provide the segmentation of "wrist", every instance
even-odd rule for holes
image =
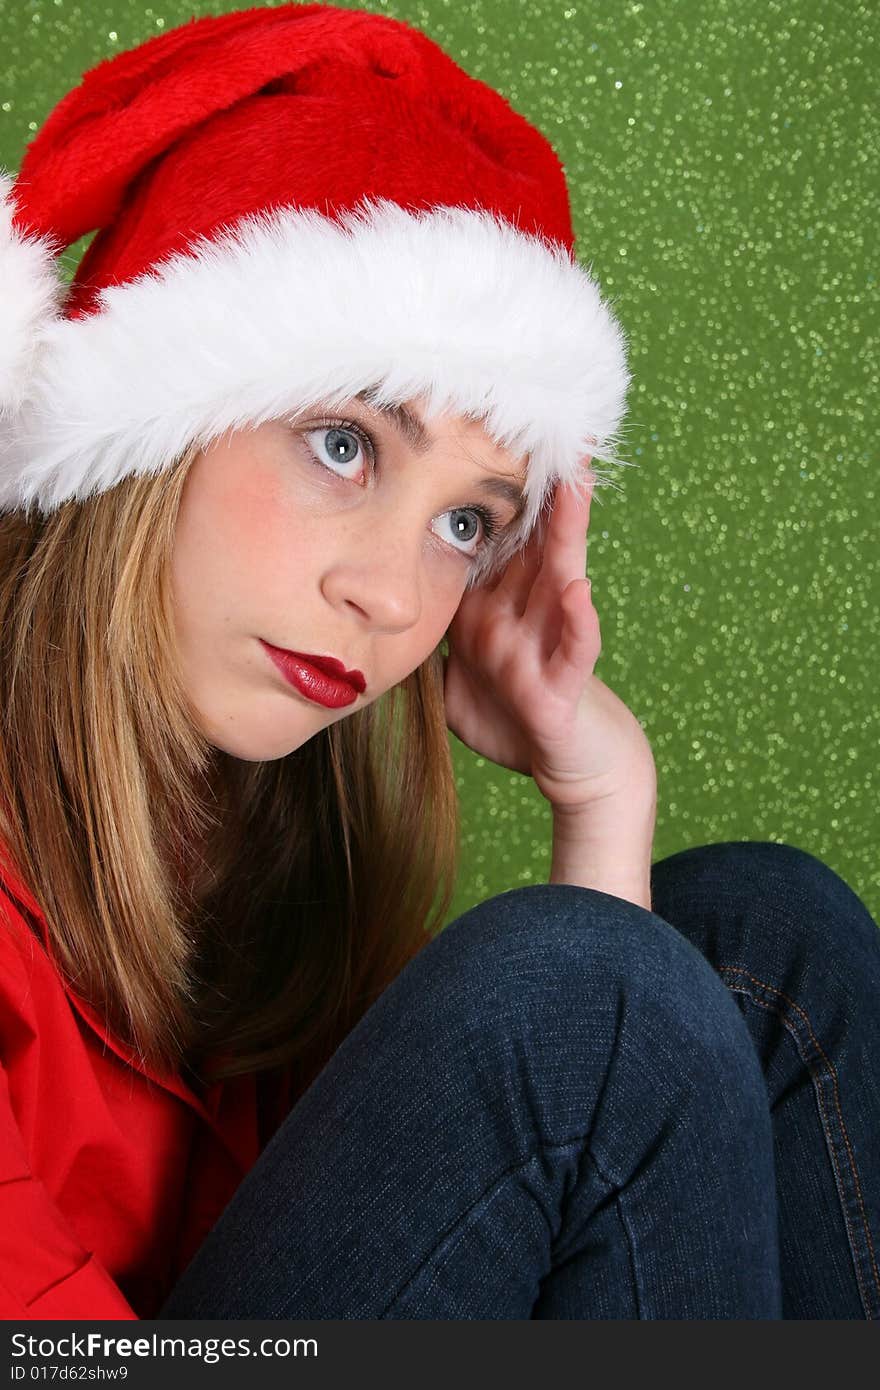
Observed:
[[[552,807],[553,838],[550,883],[566,883],[595,889],[621,898],[651,910],[650,881],[656,813],[656,793],[645,799],[582,808]]]

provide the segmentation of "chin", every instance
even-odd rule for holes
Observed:
[[[242,744],[238,741],[222,740],[208,734],[209,741],[214,748],[239,761],[254,763],[270,762],[285,758],[309,740],[305,738],[300,741],[279,746],[277,742],[270,745],[255,746],[257,741]]]
[[[275,761],[286,757],[315,736],[318,731],[304,732],[298,737],[289,729],[279,729],[273,734],[265,725],[260,729],[248,728],[246,720],[239,721],[234,729],[230,727],[223,731],[209,720],[203,718],[200,722],[203,735],[214,748],[240,761],[254,763]]]

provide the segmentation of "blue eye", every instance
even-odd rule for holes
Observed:
[[[489,547],[496,533],[498,523],[490,512],[481,507],[469,507],[467,508],[458,508],[443,514],[444,519],[449,521],[451,532],[457,539],[470,545],[475,539],[477,543],[474,549],[460,551],[468,558],[476,559],[480,557],[483,551]],[[479,518],[482,534],[473,535],[470,531],[465,535],[462,530],[462,524],[467,531],[469,518]]]
[[[342,419],[322,421],[320,426],[303,432],[304,442],[312,435],[325,436],[318,453],[306,442],[307,450],[316,463],[344,481],[353,481],[364,465],[363,452],[374,469],[378,467],[379,454],[373,438],[354,422]],[[441,514],[450,520],[452,537],[474,548],[464,549],[454,542],[449,547],[460,555],[475,562],[489,550],[503,525],[502,517],[490,508],[479,505],[463,507]],[[462,531],[462,518],[478,517],[481,534],[474,535],[464,522],[466,534]],[[341,468],[354,470],[348,474],[337,472]]]
[[[357,464],[359,469],[363,462],[360,456],[362,451],[375,463],[376,453],[372,440],[365,432],[349,422],[340,421],[335,423],[328,423],[316,429],[304,432],[305,440],[311,435],[322,435],[326,437],[318,457],[309,445],[309,450],[318,463],[335,471],[337,465],[343,467]]]

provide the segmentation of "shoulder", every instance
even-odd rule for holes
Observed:
[[[0,950],[6,955],[12,950],[19,954],[31,955],[33,947],[39,947],[39,939],[26,917],[18,898],[9,890],[0,876]]]
[[[0,877],[0,1007],[5,1012],[12,1008],[17,1011],[26,1006],[34,983],[51,964],[38,934],[30,913],[26,915],[20,903]]]

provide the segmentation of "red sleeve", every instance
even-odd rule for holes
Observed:
[[[28,1169],[24,1144],[9,1102],[6,1073],[0,1065],[0,1317],[5,1320],[40,1319],[137,1319],[136,1313],[95,1255],[81,1246],[43,1185]]]
[[[29,933],[13,904],[0,886],[0,1113],[0,1316],[3,1320],[52,1319],[134,1319],[137,1315],[98,1258],[82,1245],[42,1181],[31,1172],[27,1148],[10,1096],[6,1065],[11,1067],[18,1037],[33,1040],[36,1022],[27,1006],[32,994],[32,980],[24,968],[16,926],[21,928],[21,940],[29,942]]]

